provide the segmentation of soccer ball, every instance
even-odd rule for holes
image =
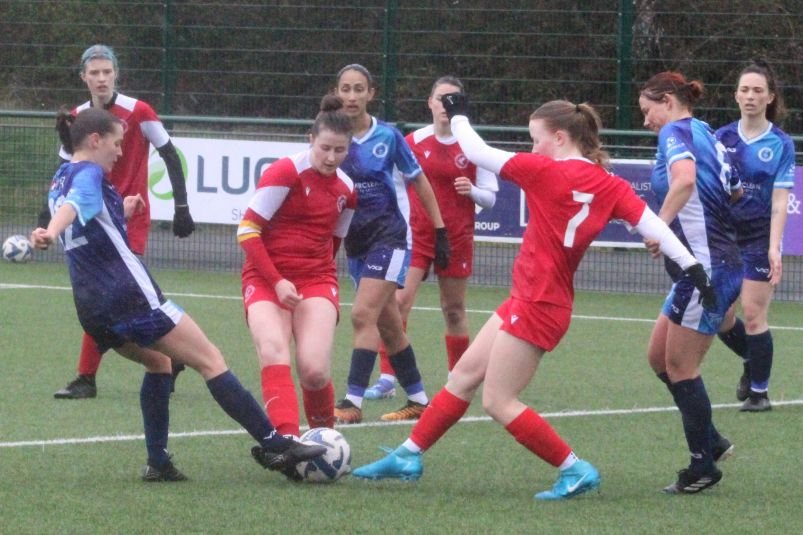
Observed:
[[[332,428],[313,428],[305,432],[299,439],[303,442],[326,446],[327,450],[322,456],[297,464],[296,469],[306,482],[317,483],[325,483],[334,482],[351,471],[351,453],[349,444],[341,433],[333,429]]]
[[[32,246],[26,237],[19,235],[14,235],[5,240],[2,247],[2,256],[7,261],[17,263],[24,263],[30,260],[32,255]]]

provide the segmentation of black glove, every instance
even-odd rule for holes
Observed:
[[[195,225],[190,213],[187,205],[183,205],[181,206],[176,206],[172,226],[174,235],[180,238],[188,237],[195,229]]]
[[[49,207],[45,203],[45,205],[39,213],[37,217],[37,228],[47,228],[49,224],[51,219],[51,215]]]
[[[446,230],[445,227],[435,228],[435,252],[434,265],[440,269],[445,269],[449,262],[450,252],[450,248]]]
[[[464,93],[457,92],[455,93],[450,93],[442,95],[442,103],[447,115],[450,120],[457,115],[462,115],[468,117],[468,96]]]
[[[715,310],[717,307],[717,298],[715,289],[702,264],[697,263],[685,270],[685,274],[691,281],[700,294],[699,301],[705,310]]]

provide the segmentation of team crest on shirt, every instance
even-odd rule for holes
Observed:
[[[774,155],[773,150],[768,147],[764,147],[758,151],[757,156],[762,162],[768,162],[772,160]]]
[[[424,152],[425,159],[426,158],[428,159],[432,151],[426,150]]]
[[[515,314],[511,316],[511,320],[510,321],[511,325],[517,322],[519,318],[519,316],[515,315]]]
[[[372,153],[375,157],[380,158],[384,158],[388,154],[389,148],[387,144],[379,142],[372,149]]]
[[[345,207],[346,203],[346,199],[345,195],[340,195],[337,199],[336,204],[338,213],[342,213]]]
[[[311,189],[308,185],[306,188],[305,186],[305,192],[306,196],[309,196]]]
[[[667,148],[669,148],[673,147],[678,144],[678,143],[677,139],[673,136],[669,136],[667,139],[666,144],[667,144]]]
[[[454,162],[457,168],[462,169],[463,169],[467,168],[469,164],[468,160],[464,154],[460,152],[455,158]]]

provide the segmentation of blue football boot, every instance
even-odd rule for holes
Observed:
[[[588,462],[583,460],[578,460],[569,468],[560,472],[557,481],[551,490],[540,492],[533,497],[538,500],[561,500],[568,499],[588,491],[599,487],[601,482],[600,476],[596,468]]]
[[[402,446],[394,450],[387,448],[381,448],[389,454],[374,463],[365,465],[353,470],[352,475],[359,478],[375,480],[392,478],[411,481],[418,480],[423,473],[422,454],[412,452]]]

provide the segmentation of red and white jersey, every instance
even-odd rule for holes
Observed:
[[[333,237],[342,238],[346,236],[358,200],[352,180],[339,168],[334,175],[325,176],[313,168],[310,161],[310,150],[280,159],[270,165],[263,173],[238,230],[238,239],[241,243],[245,240],[260,238],[270,260],[283,278],[312,277],[317,275],[335,273],[336,269],[333,252]],[[243,271],[243,279],[261,274],[251,255],[246,255]]]
[[[432,186],[451,243],[473,239],[475,211],[475,205],[471,197],[457,193],[454,186],[455,179],[462,176],[469,178],[471,182],[479,187],[493,191],[498,191],[497,181],[494,174],[483,169],[479,169],[466,158],[455,137],[439,138],[435,133],[432,124],[408,134],[405,138]],[[433,235],[433,224],[416,193],[411,183],[407,188],[411,206],[410,224],[414,235]]]
[[[117,161],[108,177],[122,197],[141,194],[146,204],[147,209],[143,211],[143,217],[150,221],[150,207],[148,193],[148,165],[150,144],[159,149],[171,139],[153,108],[145,102],[116,92],[106,109],[124,122],[125,132],[122,144],[122,155]],[[72,113],[76,115],[92,105],[91,101],[87,101],[74,109]],[[72,157],[61,148],[60,156],[67,161]]]
[[[539,154],[517,153],[504,164],[500,172],[501,177],[519,185],[525,193],[529,217],[520,251],[514,264],[512,296],[525,301],[541,301],[571,308],[574,294],[573,277],[585,251],[610,220],[620,219],[636,227],[647,205],[633,192],[629,183],[586,159],[553,160]]]

